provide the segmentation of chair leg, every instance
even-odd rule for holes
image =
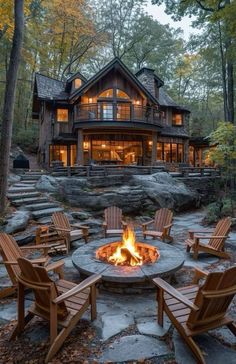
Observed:
[[[14,340],[16,337],[20,335],[21,331],[19,328],[19,325],[17,324],[14,329],[10,337],[10,340]],[[34,316],[30,311],[25,317],[24,322],[24,326],[26,326],[31,320]]]
[[[79,320],[73,320],[73,324],[72,321],[69,326],[67,328],[63,328],[58,335],[54,340],[51,345],[50,349],[46,357],[45,362],[46,363],[50,362],[52,358],[53,358],[60,348],[66,339],[67,337],[76,325],[78,321]]]
[[[196,260],[198,259],[198,250],[196,250],[194,249],[193,255],[193,259]]]
[[[186,343],[196,358],[198,364],[206,364],[205,360],[201,351],[199,347],[193,339],[194,338],[190,337],[184,335],[184,339]]]
[[[236,336],[236,324],[233,322],[227,325],[227,326],[232,333]]]

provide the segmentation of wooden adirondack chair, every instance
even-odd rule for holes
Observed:
[[[123,234],[124,229],[128,226],[127,225],[123,220],[122,222],[122,210],[116,206],[112,206],[107,208],[104,211],[104,215],[105,221],[103,222],[104,236],[106,237],[109,235],[119,235]]]
[[[199,252],[203,252],[215,255],[222,258],[230,258],[230,255],[224,251],[224,243],[228,236],[230,230],[231,224],[231,217],[227,217],[220,220],[217,224],[211,235],[210,236],[208,231],[189,231],[189,238],[185,242],[187,245],[186,249],[188,253],[192,248],[193,252],[193,258],[197,260]],[[207,245],[200,241],[204,239],[208,240]],[[207,232],[208,235],[201,235]],[[200,233],[202,234],[200,235],[196,235]]]
[[[41,244],[45,243],[50,246],[49,253],[54,252],[64,252],[68,254],[70,247],[71,242],[80,238],[83,237],[86,243],[88,242],[88,227],[83,225],[71,224],[65,214],[61,212],[55,212],[52,216],[53,225],[45,226],[40,226],[36,231],[36,244]]]
[[[173,241],[173,239],[170,235],[171,228],[172,226],[173,212],[170,210],[166,208],[160,208],[162,209],[156,211],[155,217],[154,220],[152,220],[148,222],[142,224],[143,233],[144,239],[148,236],[152,236],[154,238],[152,239],[158,238],[164,241]]]
[[[33,266],[29,260],[20,257],[18,261],[21,272],[18,278],[18,322],[16,327],[12,334],[11,339],[15,338],[23,331],[25,326],[34,316],[38,316],[50,322],[50,348],[45,361],[47,364],[58,351],[69,334],[76,325],[83,314],[91,305],[91,318],[93,321],[96,317],[96,289],[95,284],[100,280],[101,276],[97,274],[91,276],[78,285],[68,281],[62,280],[58,280],[55,284],[49,277],[45,268],[37,266]],[[28,311],[26,317],[24,311],[24,288],[32,288],[35,297],[35,301]],[[62,327],[61,331],[58,333],[59,326]]]
[[[12,286],[4,288],[0,292],[0,298],[3,298],[15,293],[17,286],[17,276],[20,271],[17,261],[17,259],[24,256],[22,252],[29,250],[42,249],[45,255],[36,259],[32,259],[31,262],[38,265],[45,265],[47,270],[53,270],[58,273],[61,278],[63,277],[63,267],[64,263],[62,260],[48,265],[50,258],[47,254],[48,249],[48,245],[26,246],[20,248],[17,243],[13,237],[5,233],[0,233],[0,252],[2,256],[4,263],[10,278],[12,282]]]
[[[153,279],[154,284],[158,287],[157,295],[158,307],[158,323],[163,327],[163,313],[165,312],[188,346],[195,356],[198,364],[205,364],[205,359],[200,349],[193,339],[194,336],[201,334],[213,329],[226,325],[235,336],[236,334],[236,325],[232,318],[225,314],[236,292],[236,266],[227,269],[225,272],[216,272],[208,273],[196,268],[195,272],[194,285],[177,289],[177,290],[160,278]],[[206,278],[205,282],[201,287],[197,284],[201,278]]]

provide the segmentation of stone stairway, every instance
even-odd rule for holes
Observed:
[[[45,174],[45,172],[37,171],[30,171],[20,175],[21,179],[19,182],[13,184],[8,190],[7,196],[13,206],[21,209],[19,210],[25,210],[30,211],[33,220],[45,223],[50,222],[51,215],[55,212],[64,210],[57,202],[48,200],[50,199],[45,194],[37,191],[36,184],[42,174]],[[40,220],[43,219],[43,221]]]

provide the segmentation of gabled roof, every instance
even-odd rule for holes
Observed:
[[[84,84],[78,89],[73,92],[70,96],[70,100],[81,95],[85,92],[101,78],[107,74],[112,68],[119,68],[133,84],[143,92],[153,103],[158,104],[158,100],[149,92],[135,76],[125,65],[120,59],[116,57],[91,78]]]
[[[79,78],[84,82],[88,81],[87,80],[79,71],[75,73],[70,76],[66,81],[66,83],[68,83],[72,82],[75,78]]]
[[[162,106],[170,107],[190,112],[186,107],[178,105],[167,93],[163,88],[160,88],[159,91],[159,96],[158,101],[159,99],[159,104]]]
[[[67,100],[69,95],[65,91],[65,86],[63,82],[59,80],[37,73],[35,75],[35,81],[38,98],[43,99],[47,99],[54,100],[52,99],[63,100]]]

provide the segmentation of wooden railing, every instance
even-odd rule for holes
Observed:
[[[93,177],[101,177],[117,175],[149,175],[154,174],[160,172],[166,172],[175,177],[187,177],[191,178],[200,177],[211,177],[220,176],[220,169],[212,167],[187,167],[176,169],[176,172],[169,172],[164,165],[165,164],[157,166],[135,166],[115,165],[93,166],[84,166],[62,167],[54,167],[52,170],[52,174],[55,176],[70,176]]]
[[[121,121],[129,121],[146,123],[150,124],[163,125],[163,121],[157,109],[152,107],[146,107],[135,105],[128,103],[116,103],[100,102],[102,103],[86,104],[82,104],[78,106],[77,111],[75,115],[75,122],[94,121],[114,121],[112,120]]]

